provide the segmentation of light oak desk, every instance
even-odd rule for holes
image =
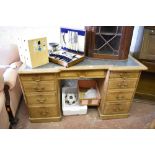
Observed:
[[[59,121],[61,118],[61,113],[60,88],[60,80],[65,79],[93,78],[95,78],[97,81],[101,96],[100,106],[98,107],[99,113],[101,119],[122,118],[129,116],[129,112],[131,105],[139,79],[141,71],[147,69],[146,67],[130,56],[128,60],[122,60],[124,61],[116,60],[96,60],[89,58],[85,58],[85,60],[77,65],[67,68],[53,63],[49,63],[43,66],[32,69],[24,65],[23,64],[19,70],[19,76],[24,96],[25,101],[27,105],[29,113],[29,118],[31,122],[42,122]]]

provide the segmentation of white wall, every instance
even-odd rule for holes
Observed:
[[[7,43],[13,44],[17,44],[17,38],[22,35],[28,34],[32,34],[32,35],[36,36],[36,34],[41,37],[47,37],[48,42],[58,42],[59,44],[60,38],[59,36],[60,28],[57,26],[53,27],[0,27],[0,44],[9,44]]]
[[[131,54],[134,54],[135,55],[140,51],[143,38],[143,36],[144,26],[135,26],[134,28],[133,35],[131,43],[130,50]]]

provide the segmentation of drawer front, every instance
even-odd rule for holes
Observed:
[[[47,82],[43,81],[45,82],[23,82],[23,85],[25,93],[34,92],[40,92],[51,91],[56,90],[56,85],[55,81],[45,81]]]
[[[111,72],[110,74],[110,78],[138,78],[139,76],[139,72]]]
[[[77,71],[63,71],[59,73],[60,78],[78,78],[79,74],[79,72]]]
[[[133,95],[133,90],[132,92],[126,91],[128,92],[120,91],[114,92],[110,91],[112,92],[109,91],[106,98],[107,101],[116,101],[127,100],[131,100]]]
[[[50,106],[46,107],[48,106],[44,107],[46,106],[42,107],[29,107],[29,116],[32,118],[42,118],[51,117],[55,117],[59,115],[59,110],[57,106],[55,104],[54,106]]]
[[[129,89],[127,88],[131,89],[129,88],[135,88],[136,87],[137,79],[129,78],[131,79],[125,79],[117,78],[115,79],[111,79],[109,80],[109,84],[108,89]]]
[[[28,93],[26,94],[27,104],[30,106],[36,105],[40,104],[38,105],[54,104],[58,104],[57,94],[56,91],[53,91],[51,92],[34,93]]]
[[[56,78],[56,75],[54,74],[29,74],[23,75],[25,74],[21,75],[20,76],[21,80],[24,81],[36,81],[34,82],[47,81],[52,80]]]
[[[104,78],[105,76],[105,72],[102,70],[97,71],[95,70],[89,70],[87,71],[63,71],[59,74],[60,78],[69,78],[67,79],[76,78],[95,78],[100,77]]]
[[[103,70],[99,70],[95,71],[86,71],[85,75],[87,76],[85,77],[100,77],[104,78],[106,74],[105,73]]]
[[[104,110],[104,114],[119,114],[128,113],[130,105],[130,103],[122,103],[124,104],[120,103],[114,103],[116,104],[110,103],[111,104],[107,103],[105,106]]]

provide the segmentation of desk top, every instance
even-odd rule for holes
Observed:
[[[103,59],[99,59],[87,58],[86,56],[85,60],[71,67],[67,68],[60,65],[49,62],[48,64],[44,65],[34,68],[33,69],[29,67],[24,64],[20,67],[19,72],[19,74],[32,73],[43,73],[60,72],[66,70],[96,70],[100,69],[107,70],[117,70],[115,71],[124,70],[147,70],[147,67],[146,67],[138,61],[131,56],[128,56],[130,57],[126,60],[113,60]]]

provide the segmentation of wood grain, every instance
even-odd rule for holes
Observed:
[[[128,112],[130,111],[131,105],[135,92],[139,78],[141,70],[146,70],[147,68],[129,55],[129,59],[135,64],[127,65],[116,65],[118,64],[127,63],[117,61],[110,63],[107,60],[107,64],[103,62],[104,65],[94,65],[87,64],[81,65],[77,65],[67,68],[60,66],[55,67],[49,65],[43,67],[31,69],[27,69],[24,65],[20,68],[19,75],[21,85],[24,96],[25,101],[29,110],[30,116],[30,121],[35,122],[46,122],[60,120],[61,116],[61,92],[60,83],[61,79],[71,79],[92,78],[96,79],[99,88],[101,99],[99,107],[99,111],[100,117],[104,119],[117,118],[123,118],[129,116]],[[91,63],[96,60],[91,60],[90,64]]]

